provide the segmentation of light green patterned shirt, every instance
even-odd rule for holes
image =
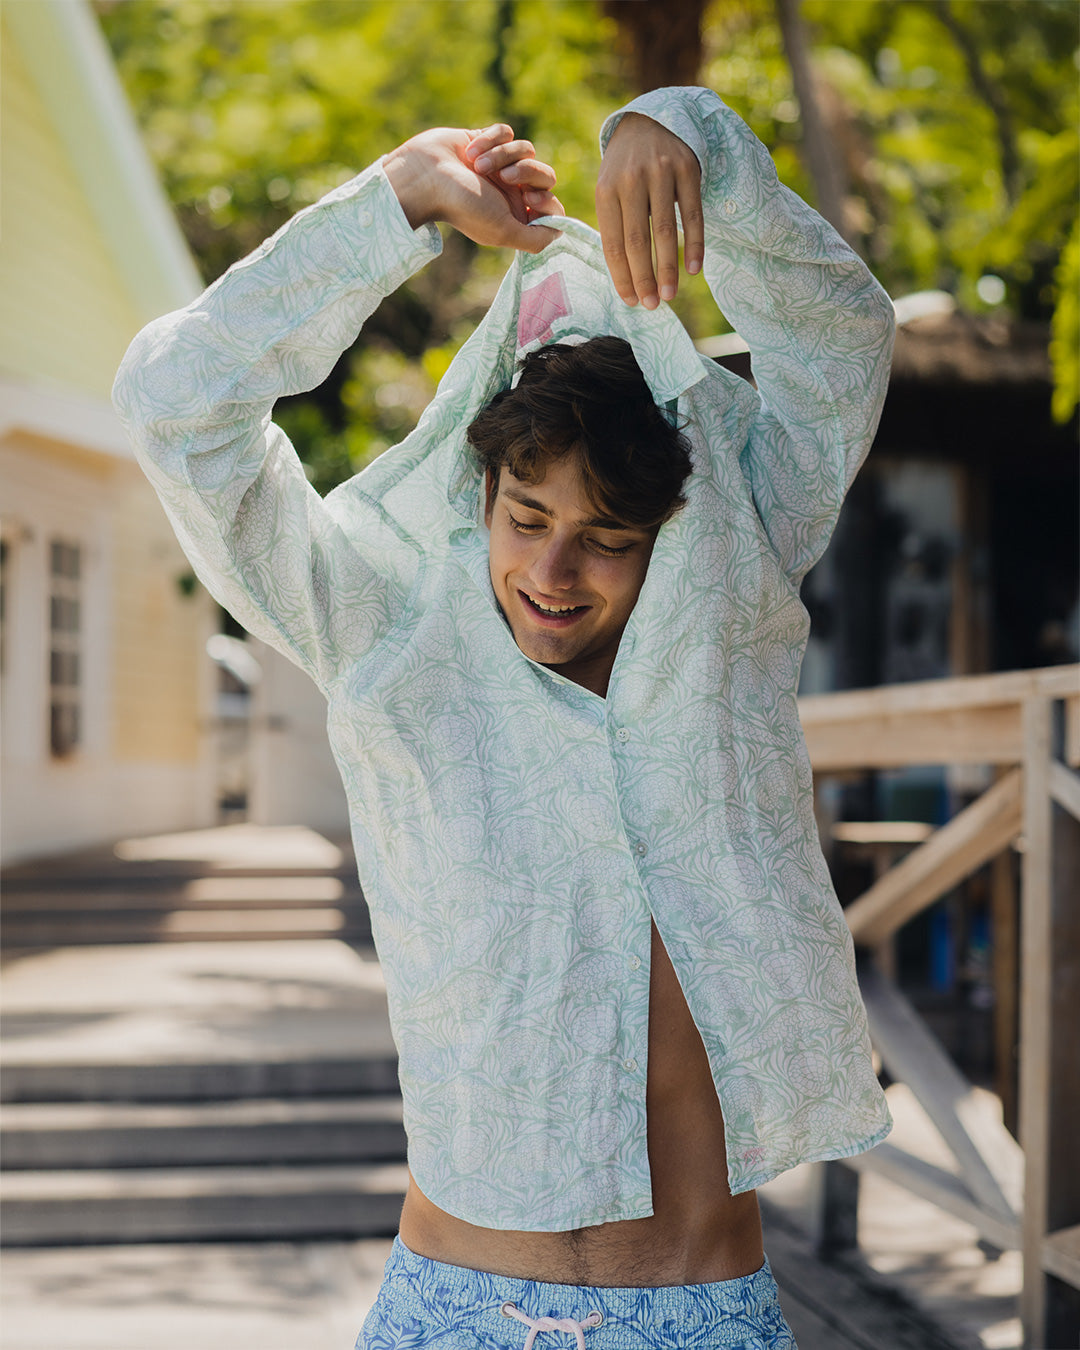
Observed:
[[[434,227],[411,231],[379,163],[299,215],[186,309],[154,322],[133,342],[114,392],[139,456],[204,584],[254,633],[300,663],[327,695],[329,735],[348,795],[356,854],[386,980],[399,1057],[411,1169],[424,1194],[455,1216],[491,1228],[562,1231],[652,1213],[646,1133],[650,917],[659,928],[707,1051],[725,1122],[730,1190],[743,1193],[799,1162],[851,1155],[882,1140],[891,1123],[872,1065],[850,938],[819,847],[795,690],[809,624],[797,583],[824,548],[848,486],[871,441],[885,391],[893,329],[891,304],[861,262],[815,213],[778,183],[770,157],[738,117],[706,89],[662,89],[629,104],[675,131],[699,157],[707,222],[705,274],[725,313],[751,347],[758,390],[701,357],[670,309],[629,309],[615,296],[595,232],[573,220],[540,256],[518,254],[485,320],[458,354],[414,433],[324,500],[311,489],[285,435],[269,421],[274,400],[320,383],[376,305],[441,248]],[[684,510],[662,527],[604,699],[533,662],[517,648],[491,591],[477,470],[464,439],[476,411],[510,382],[521,353],[552,340],[607,333],[627,338],[659,404],[676,403],[695,457]]]

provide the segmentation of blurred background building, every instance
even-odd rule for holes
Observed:
[[[135,464],[108,399],[116,367],[134,331],[155,313],[186,302],[199,289],[198,274],[145,154],[94,19],[85,7],[47,4],[5,5],[2,19],[3,215],[0,280],[4,319],[0,339],[0,470],[2,474],[3,664],[3,857],[8,861],[168,825],[209,820],[209,768],[202,719],[202,642],[214,615],[204,597],[185,596],[176,582],[186,565],[152,493]]]

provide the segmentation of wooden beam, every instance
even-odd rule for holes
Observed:
[[[1022,1160],[1017,1144],[1001,1123],[989,1117],[978,1101],[972,1087],[901,992],[878,972],[868,968],[859,973],[873,1043],[890,1074],[910,1088],[955,1156],[964,1182],[980,1208],[999,1222],[1017,1229],[1022,1179]]]
[[[1056,760],[1051,762],[1049,772],[1049,788],[1053,799],[1076,819],[1080,821],[1080,775],[1071,771]]]
[[[856,942],[870,946],[877,945],[956,884],[1010,844],[1021,829],[1021,770],[1013,770],[901,861],[845,909],[845,917]]]
[[[838,822],[831,827],[831,836],[835,841],[852,844],[874,846],[907,845],[922,844],[934,831],[934,827],[923,822],[909,821],[882,821],[878,822]]]
[[[1074,768],[1080,768],[1080,695],[1065,699],[1065,734],[1064,755],[1065,763]]]
[[[1080,665],[1063,665],[1032,670],[927,681],[915,681],[869,689],[805,696],[799,700],[799,711],[805,728],[820,721],[855,720],[916,712],[937,711],[1020,703],[1033,696],[1074,699],[1080,686]]]
[[[1043,1257],[1043,1267],[1045,1271],[1070,1284],[1074,1287],[1080,1288],[1080,1224],[1071,1228],[1048,1234],[1044,1240]]]
[[[1009,1223],[989,1213],[979,1205],[961,1179],[939,1167],[886,1142],[863,1154],[843,1159],[843,1163],[857,1172],[873,1172],[918,1195],[973,1226],[987,1242],[1002,1250],[1012,1250],[1020,1247],[1020,1228],[1018,1222]]]
[[[900,712],[866,711],[862,716],[829,718],[817,715],[803,723],[808,752],[814,771],[830,771],[858,767],[892,767],[942,763],[1017,764],[1022,756],[1021,708],[1017,703],[965,708],[930,708]]]

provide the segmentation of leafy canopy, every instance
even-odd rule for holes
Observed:
[[[152,155],[207,281],[251,249],[293,214],[417,131],[430,125],[480,126],[506,119],[559,171],[559,195],[570,213],[592,221],[598,129],[605,115],[633,94],[616,20],[592,0],[102,0],[96,6]],[[1017,314],[1052,318],[1057,414],[1066,419],[1077,404],[1078,177],[1077,4],[1064,0],[805,0],[803,10],[828,122],[844,161],[858,242],[877,275],[894,296],[925,287],[949,289],[970,310],[1003,305]],[[453,235],[441,258],[385,302],[321,391],[281,402],[276,410],[321,491],[333,486],[409,431],[458,347],[478,321],[510,259]],[[782,179],[812,202],[815,195],[800,158],[800,117],[772,0],[714,0],[707,13],[702,78],[741,113],[773,152]],[[695,337],[722,327],[701,277],[683,286],[677,308]]]

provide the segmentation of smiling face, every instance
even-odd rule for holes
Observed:
[[[489,470],[485,519],[490,531],[489,562],[493,590],[519,648],[527,657],[604,696],[621,637],[643,584],[657,530],[636,528],[605,516],[586,495],[576,457],[570,454],[548,462],[544,477],[535,484],[519,479],[503,467],[496,486]]]

